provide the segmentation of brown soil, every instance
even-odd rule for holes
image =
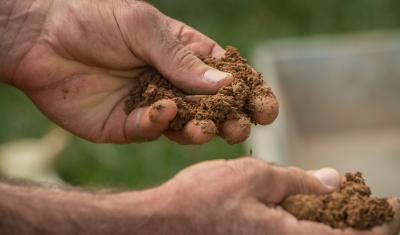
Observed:
[[[129,113],[137,107],[148,106],[161,99],[171,99],[175,101],[178,107],[178,112],[175,119],[170,124],[170,129],[175,130],[181,130],[187,122],[193,119],[198,120],[199,126],[205,120],[211,120],[216,124],[217,130],[212,130],[216,133],[224,121],[231,119],[239,119],[243,122],[255,122],[252,112],[259,111],[252,102],[255,97],[275,97],[270,88],[266,86],[261,75],[248,65],[246,60],[240,56],[239,52],[234,47],[227,47],[225,56],[221,59],[217,59],[210,57],[200,58],[208,65],[222,71],[231,73],[234,78],[233,82],[229,85],[220,89],[217,94],[204,96],[196,99],[188,98],[186,93],[176,87],[161,76],[158,72],[153,70],[145,72],[139,80],[139,84],[132,89],[130,96],[125,105],[125,112]],[[208,128],[202,128],[207,132],[212,131]]]
[[[328,195],[296,195],[288,197],[282,204],[283,208],[292,214],[297,218],[301,220],[309,220],[323,223],[329,225],[334,228],[342,228],[350,227],[361,230],[366,229],[370,229],[375,226],[378,226],[391,221],[394,217],[394,213],[392,208],[386,199],[382,198],[371,197],[371,193],[370,189],[365,183],[360,172],[355,173],[347,173],[345,179],[338,190]]]

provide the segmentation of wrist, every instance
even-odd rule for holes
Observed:
[[[98,201],[100,208],[112,215],[109,219],[117,222],[114,224],[119,224],[127,230],[129,230],[129,234],[139,234],[154,235],[163,233],[169,230],[172,232],[171,223],[175,220],[170,216],[174,213],[172,208],[170,205],[170,193],[162,187],[158,187],[152,189],[134,192],[128,192],[110,195],[109,196]]]
[[[49,9],[53,0],[0,0],[0,82],[11,83],[14,75],[22,59],[34,45],[40,35],[42,27],[44,23]]]
[[[104,235],[112,234],[116,235],[133,234],[142,234],[151,235],[160,234],[163,228],[167,213],[165,208],[168,202],[168,196],[158,188],[135,192],[130,192],[114,194],[105,194],[103,193],[95,194],[76,191],[42,188],[25,186],[17,186],[0,184],[0,216],[5,227],[0,229],[1,234],[6,228],[16,234],[40,234],[32,232],[34,229],[38,229],[44,233],[49,234],[91,234]],[[17,220],[18,227],[11,225]]]

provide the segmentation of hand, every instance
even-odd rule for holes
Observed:
[[[375,228],[370,231],[356,231],[352,229],[340,230],[318,223],[307,221],[299,221],[290,214],[279,207],[280,202],[290,195],[299,193],[306,194],[321,194],[330,192],[339,185],[339,175],[334,169],[324,169],[312,172],[308,172],[295,168],[285,168],[272,166],[258,160],[249,158],[227,161],[218,160],[203,163],[187,168],[170,181],[161,187],[160,194],[169,205],[164,208],[165,220],[156,216],[149,220],[139,233],[144,234],[157,234],[157,230],[177,235],[185,234],[200,235],[263,235],[267,234],[282,235],[336,234],[341,235],[349,234],[366,235],[390,234],[395,235],[400,231],[400,203],[391,200],[393,205],[397,212],[397,217],[391,225]],[[165,222],[160,224],[160,220]]]
[[[21,23],[20,27],[8,27],[16,30],[15,37],[9,34],[4,45],[11,45],[4,60],[6,69],[3,73],[10,83],[23,90],[50,119],[66,129],[82,137],[95,142],[125,143],[158,138],[168,129],[169,123],[175,116],[177,111],[176,104],[170,100],[159,101],[165,108],[160,111],[148,107],[138,108],[128,115],[124,113],[124,103],[132,87],[137,81],[140,74],[150,66],[154,67],[176,86],[192,94],[211,94],[232,81],[232,75],[218,71],[205,75],[211,68],[198,59],[195,55],[211,55],[218,58],[224,54],[224,50],[212,40],[195,30],[180,22],[166,16],[145,2],[132,0],[96,1],[66,0],[50,0],[34,1],[25,1],[28,11],[13,18],[15,22],[11,21],[10,25]],[[167,136],[180,143],[191,144],[200,144],[208,141],[214,136],[202,132],[199,127],[190,122],[182,131]],[[243,141],[249,135],[250,127],[242,127],[237,120],[230,120],[225,124],[221,135],[233,142]],[[276,118],[278,107],[276,99],[258,102],[265,106],[258,110],[266,110],[256,115],[259,124],[269,124]]]

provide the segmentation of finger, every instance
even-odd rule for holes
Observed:
[[[249,137],[251,129],[251,124],[248,118],[242,118],[238,120],[229,120],[223,123],[222,125],[221,132],[221,136],[230,144],[236,144],[240,143],[244,141]]]
[[[331,227],[327,225],[321,223],[303,220],[301,221],[296,220],[296,218],[291,215],[289,215],[293,218],[291,223],[284,223],[283,230],[284,234],[291,234],[296,235],[294,234],[305,235],[311,234],[344,235],[372,235],[369,231],[365,231],[350,229],[344,229],[346,230],[338,229],[334,229]],[[298,233],[294,232],[298,230]]]
[[[278,103],[276,99],[272,94],[271,96],[263,97],[258,96],[253,99],[252,102],[254,109],[253,113],[252,114],[254,118],[257,122],[258,123],[262,125],[266,125],[270,124],[277,118],[279,111],[279,107]]]
[[[340,182],[340,175],[335,169],[326,168],[310,173],[298,168],[292,167],[283,167],[273,166],[262,161],[251,157],[229,160],[226,164],[243,176],[249,183],[249,185],[252,185],[250,193],[259,200],[267,204],[278,204],[290,195],[297,194],[323,194],[331,192],[339,186]]]
[[[169,126],[170,121],[176,116],[177,110],[177,106],[173,101],[169,100],[160,100],[155,103],[150,107],[144,107],[135,109],[127,118],[125,130],[126,130],[125,134],[128,139],[135,141],[152,140],[158,138]]]
[[[213,40],[206,36],[200,32],[185,24],[181,22],[171,18],[169,18],[171,27],[175,36],[187,47],[191,50],[197,55],[207,56],[211,56],[215,58],[220,58],[224,56],[225,50]]]
[[[193,144],[186,138],[182,132],[183,131],[176,131],[168,130],[164,132],[164,135],[169,139],[181,145],[188,145]]]
[[[310,173],[298,168],[292,167],[285,168],[281,167],[275,167],[269,172],[265,172],[265,180],[264,185],[268,185],[269,188],[275,190],[270,190],[263,195],[262,194],[260,200],[270,203],[275,203],[277,204],[281,202],[290,195],[303,194],[325,194],[331,192],[339,186],[340,180],[339,173],[335,170],[330,168],[326,168]]]
[[[265,208],[261,208],[257,213],[258,215],[263,217],[260,227],[264,228],[263,231],[266,234],[274,234],[297,235],[322,234],[325,235],[379,235],[381,234],[376,234],[370,231],[363,230],[347,229],[334,229],[327,225],[321,223],[303,220],[299,221],[292,215],[284,210],[280,207],[273,208],[269,208],[264,205],[259,206]]]
[[[234,77],[229,73],[222,72],[207,65],[200,60],[189,48],[184,45],[174,33],[173,27],[170,23],[169,18],[159,12],[153,13],[150,12],[149,20],[153,22],[153,27],[149,28],[151,36],[143,41],[144,51],[144,57],[148,63],[152,65],[167,79],[176,86],[190,94],[212,94],[217,93],[218,89],[231,83]]]
[[[208,142],[214,137],[217,132],[216,126],[212,121],[208,120],[202,120],[200,121],[196,120],[192,120],[186,124],[182,131],[168,131],[164,133],[170,139],[180,144],[186,144],[184,145],[193,144],[203,144]]]
[[[279,207],[272,208],[258,202],[246,205],[244,213],[246,213],[246,217],[251,219],[253,223],[260,231],[253,234],[273,234],[296,235],[305,235],[316,234],[331,235],[336,234],[335,230],[326,225],[320,223],[316,223],[307,221],[299,221],[293,216],[281,208]]]
[[[400,198],[397,198],[393,197],[388,200],[390,205],[391,205],[394,212],[394,217],[392,221],[388,224],[386,224],[380,227],[373,228],[372,231],[375,234],[379,234],[396,235],[400,233]]]
[[[336,235],[340,235],[342,232],[339,230],[335,230],[328,226],[321,223],[319,223],[308,221],[299,221],[293,216],[279,208],[279,211],[284,214],[283,218],[286,218],[280,221],[282,222],[276,221],[275,222],[279,224],[278,230],[283,234],[294,235],[306,235],[313,234]]]

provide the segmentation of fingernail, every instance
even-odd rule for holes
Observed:
[[[340,182],[340,178],[339,174],[336,170],[329,168],[325,168],[313,172],[313,175],[318,179],[324,184],[329,187],[337,188],[338,187]]]
[[[227,79],[231,79],[233,78],[232,74],[220,71],[216,69],[210,69],[205,72],[203,77],[204,79],[204,80],[215,83],[220,81],[223,80]]]

